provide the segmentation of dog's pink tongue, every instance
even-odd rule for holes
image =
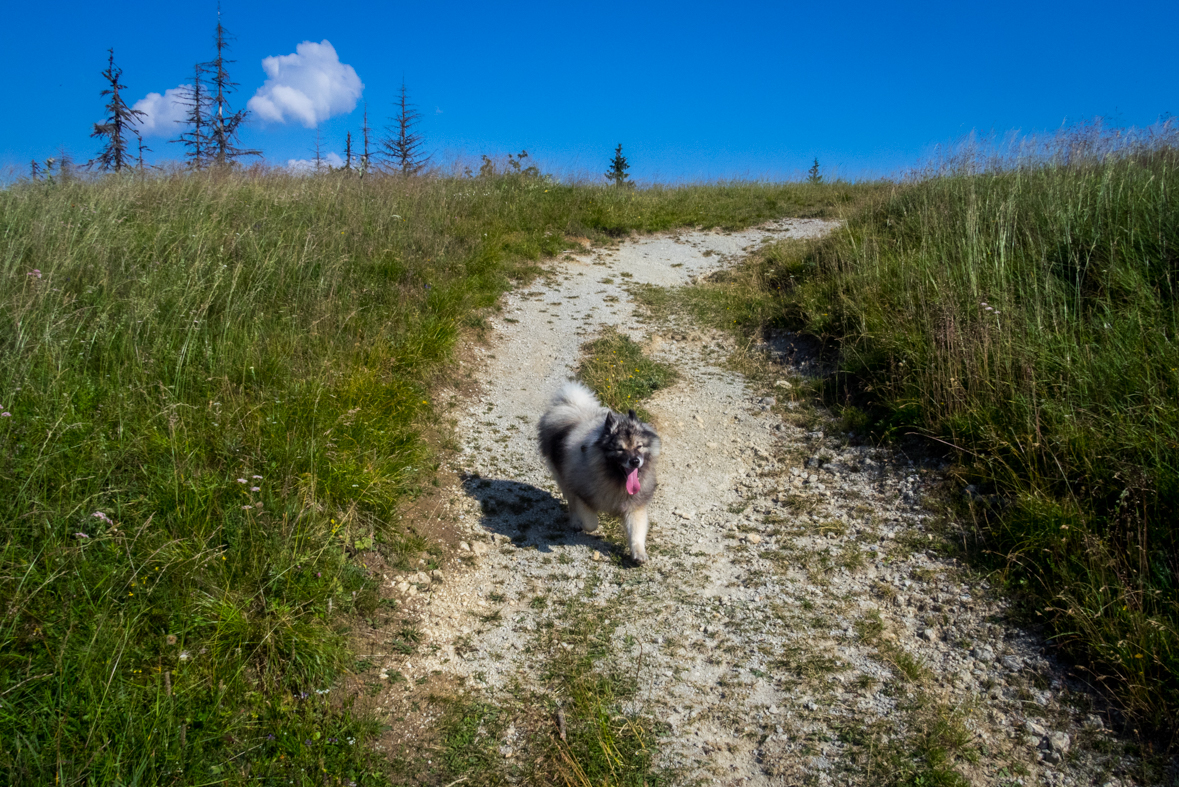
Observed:
[[[634,495],[640,491],[641,487],[638,477],[638,468],[636,468],[627,476],[626,487],[629,495]]]

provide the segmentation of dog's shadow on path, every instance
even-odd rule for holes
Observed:
[[[507,537],[519,548],[534,548],[541,552],[551,552],[551,546],[558,544],[581,544],[596,550],[606,557],[612,552],[612,544],[597,535],[590,535],[571,528],[567,511],[558,498],[547,491],[532,485],[511,480],[490,478],[475,474],[469,474],[462,477],[462,486],[467,495],[479,503],[481,510],[480,525],[490,533]]]

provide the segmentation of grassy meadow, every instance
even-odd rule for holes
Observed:
[[[762,251],[742,268],[690,294],[702,316],[748,333],[768,328],[796,330],[820,339],[837,357],[837,371],[821,382],[822,394],[843,416],[844,428],[886,437],[921,436],[956,458],[954,493],[975,529],[965,539],[974,556],[1006,578],[1031,620],[1041,623],[1093,682],[1109,688],[1137,730],[1173,731],[1179,721],[1179,287],[1179,128],[1172,122],[1148,133],[1117,135],[1092,126],[1073,129],[996,160],[969,149],[931,169],[869,194],[846,214],[846,227],[818,243],[781,242]]]
[[[389,781],[385,764],[366,745],[377,729],[333,688],[356,664],[347,629],[380,602],[364,555],[376,549],[394,566],[423,549],[423,539],[400,513],[437,466],[425,437],[435,419],[429,390],[460,342],[474,340],[500,294],[579,238],[599,239],[688,225],[739,227],[784,215],[816,215],[852,198],[846,186],[735,184],[702,187],[623,189],[557,183],[525,171],[460,178],[358,178],[337,172],[306,177],[260,172],[217,172],[15,184],[0,192],[0,518],[0,784],[380,784]]]

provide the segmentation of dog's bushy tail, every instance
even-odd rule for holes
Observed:
[[[580,419],[591,417],[597,414],[602,407],[594,393],[581,383],[574,381],[570,381],[563,384],[554,394],[550,402],[550,412],[559,409],[569,408],[577,413]]]
[[[539,426],[539,440],[541,452],[550,463],[557,467],[561,465],[562,447],[568,434],[578,424],[595,418],[603,408],[593,393],[581,383],[571,381],[562,385],[553,396],[549,408],[541,419]]]

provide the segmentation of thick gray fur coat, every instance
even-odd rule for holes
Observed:
[[[569,505],[571,524],[589,533],[598,528],[598,511],[620,516],[626,529],[631,558],[640,563],[647,560],[645,544],[648,527],[647,507],[656,489],[655,463],[660,451],[660,439],[653,428],[635,417],[633,410],[626,415],[617,414],[602,406],[591,391],[578,382],[567,382],[555,394],[539,425],[540,450]],[[639,488],[633,495],[628,492],[627,478],[636,471]]]

